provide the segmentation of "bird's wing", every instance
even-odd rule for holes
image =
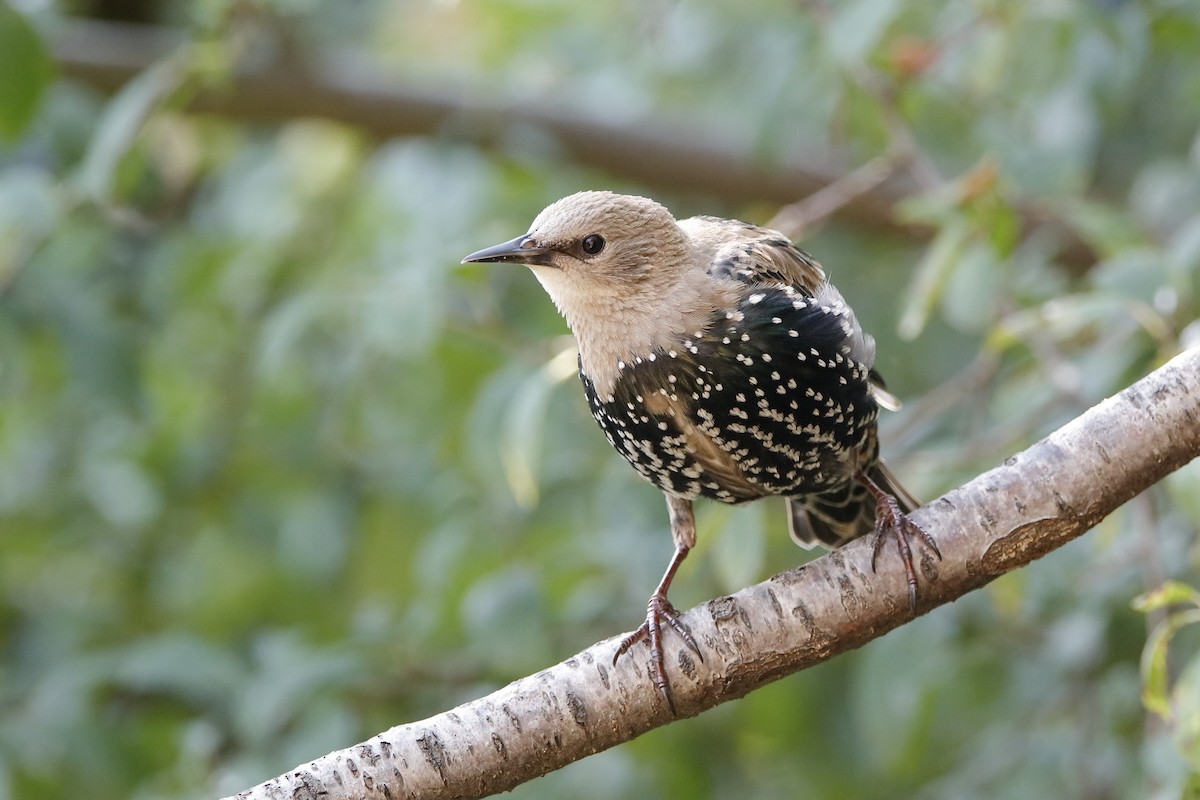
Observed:
[[[873,396],[880,407],[894,411],[901,407],[900,401],[886,389],[882,379],[873,368],[875,357],[875,343],[873,337],[865,333],[838,290],[828,283],[824,270],[817,261],[778,232],[739,221],[699,215],[679,223],[696,244],[700,257],[707,261],[706,272],[713,277],[731,279],[752,286],[789,286],[827,306],[845,307],[848,313],[850,354],[853,358],[872,367],[870,381]]]
[[[826,281],[825,273],[818,262],[791,242],[779,232],[732,220],[726,220],[713,217],[695,217],[680,224],[701,246],[701,251],[710,258],[706,272],[715,277],[724,277],[755,285],[785,285],[794,287],[808,296],[814,296]]]
[[[887,389],[882,377],[873,367],[869,375],[869,381],[872,395],[876,403],[879,407],[889,411],[899,411],[902,407],[902,403],[899,398]]]
[[[814,294],[814,299],[822,306],[839,310],[844,309],[846,323],[844,329],[849,348],[850,357],[870,368],[873,392],[878,401],[880,397],[876,390],[882,391],[887,398],[892,396],[882,387],[882,381],[873,369],[876,352],[875,340],[862,329],[853,311],[835,287],[828,283],[823,283]]]
[[[851,357],[871,367],[870,383],[873,396],[880,407],[894,411],[901,407],[900,401],[885,387],[882,379],[873,368],[875,357],[875,343],[873,337],[865,333],[838,290],[829,283],[821,264],[778,232],[739,221],[699,215],[682,221],[678,224],[692,239],[708,274],[716,278],[730,279],[752,286],[789,286],[829,307],[846,307],[849,326],[848,335]]]

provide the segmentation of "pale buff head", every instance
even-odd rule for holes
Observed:
[[[634,304],[662,296],[660,292],[676,283],[680,271],[692,265],[688,240],[668,210],[651,199],[608,192],[587,191],[565,197],[547,207],[535,219],[527,233],[508,242],[470,255],[463,262],[518,262],[530,266],[570,323],[587,316],[590,309],[610,298]]]
[[[602,383],[620,360],[643,355],[677,335],[715,308],[723,291],[708,279],[705,271],[708,261],[666,208],[655,201],[642,197],[591,191],[570,195],[550,205],[537,216],[527,233],[507,242],[471,254],[463,262],[517,262],[530,267],[568,322],[579,342],[585,372]]]

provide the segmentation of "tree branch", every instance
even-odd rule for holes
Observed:
[[[486,147],[501,147],[530,126],[551,135],[569,159],[656,187],[691,192],[708,192],[736,200],[789,202],[818,190],[838,178],[838,169],[817,170],[810,166],[830,159],[807,158],[804,164],[762,163],[746,148],[701,138],[646,121],[630,126],[617,125],[597,117],[580,115],[557,105],[491,101],[463,88],[422,89],[404,85],[352,52],[325,50],[306,52],[300,65],[267,48],[254,48],[255,61],[240,66],[230,86],[196,95],[188,107],[244,119],[272,120],[316,116],[342,121],[381,137],[437,134],[471,141]],[[184,43],[182,35],[163,28],[75,20],[61,25],[49,42],[61,72],[103,91],[114,91]],[[863,225],[909,231],[893,219],[892,205],[914,187],[896,179],[881,190],[847,204],[846,216]]]
[[[549,135],[566,158],[660,190],[712,194],[731,201],[789,204],[833,186],[799,208],[805,222],[835,211],[839,218],[860,226],[923,241],[932,235],[930,226],[897,220],[896,204],[919,188],[902,170],[879,171],[877,161],[851,172],[848,184],[840,160],[813,153],[786,161],[767,161],[748,146],[697,136],[693,131],[642,119],[631,125],[616,125],[601,117],[583,115],[550,103],[496,102],[462,88],[423,89],[404,85],[355,54],[328,50],[307,52],[299,65],[283,48],[255,45],[253,62],[240,65],[230,85],[201,91],[190,100],[188,109],[255,121],[317,116],[345,122],[379,137],[434,135],[462,139],[486,148],[503,149],[531,128]],[[107,92],[115,91],[186,42],[181,34],[163,28],[76,20],[59,24],[49,43],[62,74]],[[1023,212],[1025,229],[1052,227],[1060,243],[1058,259],[1074,271],[1085,271],[1097,257],[1077,235],[1031,207]]]
[[[923,553],[920,614],[948,602],[1075,539],[1129,499],[1200,454],[1200,348],[1194,348],[1000,465],[914,513],[913,518],[936,538],[944,559],[937,561]],[[616,638],[597,644],[562,663],[435,717],[396,727],[354,747],[325,756],[236,796],[242,800],[478,797],[502,791],[674,720],[651,682],[646,650],[640,648],[611,667]],[[857,647],[912,619],[902,568],[890,550],[881,556],[878,575],[871,572],[871,541],[858,540],[815,561],[686,612],[685,619],[703,650],[704,662],[696,662],[674,636],[668,639],[668,665],[679,715],[689,717],[743,695],[764,684]]]

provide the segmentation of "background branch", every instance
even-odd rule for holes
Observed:
[[[272,120],[316,115],[344,122],[381,137],[437,134],[455,136],[489,147],[501,146],[523,127],[533,126],[554,137],[569,159],[666,190],[716,193],[731,199],[787,202],[816,191],[839,177],[836,168],[821,170],[797,164],[761,164],[729,144],[699,138],[649,122],[624,127],[547,104],[487,102],[467,89],[422,89],[405,85],[352,53],[327,51],[309,53],[302,65],[255,50],[255,60],[242,64],[232,84],[224,89],[203,92],[190,103],[192,109],[236,118]],[[115,91],[185,41],[162,28],[73,20],[57,31],[49,43],[62,72],[104,91]],[[848,203],[844,214],[862,225],[908,231],[894,220],[891,205],[911,188],[896,180],[883,190]],[[806,166],[828,159],[805,158]]]
[[[662,191],[714,194],[728,201],[794,204],[781,224],[796,229],[832,213],[855,225],[921,240],[932,237],[930,226],[899,220],[895,205],[920,188],[904,170],[895,169],[897,159],[914,160],[912,152],[889,155],[851,171],[838,159],[813,152],[787,161],[767,162],[749,147],[707,138],[645,119],[624,126],[547,103],[493,102],[465,88],[418,88],[404,84],[349,52],[312,51],[299,64],[286,48],[254,46],[252,59],[242,63],[230,85],[201,91],[190,100],[188,108],[232,118],[275,121],[286,118],[317,116],[345,122],[379,137],[431,135],[462,139],[484,147],[502,149],[530,127],[552,136],[565,158]],[[185,42],[183,37],[158,27],[74,20],[63,22],[50,39],[52,54],[64,74],[106,92],[115,91]],[[1025,229],[1052,227],[1059,244],[1058,260],[1075,270],[1085,270],[1097,257],[1076,234],[1032,208],[1023,213]],[[794,202],[819,192],[811,201]]]
[[[913,518],[934,535],[945,558],[939,562],[923,553],[921,613],[948,602],[1075,539],[1129,499],[1200,454],[1200,348],[1192,348],[1113,398],[1109,398],[1026,450],[916,512]],[[360,797],[419,798],[475,797],[500,792],[673,720],[648,678],[646,652],[638,650],[611,668],[614,639],[599,643],[563,663],[517,681],[492,694],[420,722],[399,726],[351,748],[329,754],[237,796],[246,800]],[[861,645],[912,619],[907,607],[903,573],[890,550],[881,557],[878,574],[871,574],[871,541],[858,540],[829,555],[731,595],[707,602],[686,613],[686,622],[702,645],[705,660],[699,664],[672,638],[669,657],[676,704],[682,716],[691,716],[742,695],[768,682]]]

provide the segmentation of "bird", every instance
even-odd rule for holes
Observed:
[[[668,598],[668,587],[697,538],[692,501],[703,497],[733,505],[769,496],[786,498],[789,535],[800,545],[834,547],[874,531],[873,567],[885,540],[892,538],[905,568],[910,608],[916,609],[917,583],[910,541],[915,538],[940,558],[936,542],[907,515],[920,505],[880,459],[877,426],[878,409],[896,410],[900,404],[874,368],[875,345],[819,263],[779,232],[739,221],[703,215],[677,220],[666,207],[647,197],[585,190],[557,200],[538,214],[525,234],[466,256],[462,263],[518,263],[529,267],[566,321],[577,341],[579,374],[591,414],[615,450],[665,495],[675,552],[647,604],[646,620],[619,643],[612,664],[639,642],[648,640],[655,687],[675,712],[664,661],[663,628],[667,625],[702,660],[700,648]]]

